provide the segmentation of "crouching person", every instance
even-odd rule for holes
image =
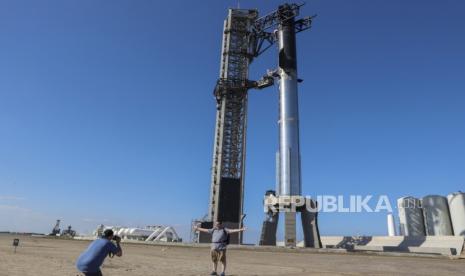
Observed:
[[[225,275],[226,265],[226,250],[229,243],[229,234],[234,233],[245,231],[245,227],[238,229],[230,229],[223,227],[222,222],[217,221],[212,229],[201,228],[195,225],[194,229],[201,232],[210,233],[212,236],[211,251],[212,267],[213,269],[210,275],[217,275],[217,268],[218,260],[222,265],[222,273],[219,275],[223,276]]]
[[[106,229],[103,234],[102,237],[92,242],[89,246],[78,258],[76,262],[76,266],[78,270],[82,272],[86,276],[102,276],[102,271],[101,273],[100,267],[103,263],[106,257],[115,255],[121,258],[122,254],[122,249],[120,245],[121,238],[115,235],[111,229]],[[111,241],[115,239],[116,245]]]

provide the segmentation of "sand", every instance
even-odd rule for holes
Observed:
[[[278,252],[267,252],[233,249],[228,251],[228,275],[380,275],[465,275],[465,260],[434,259],[430,258],[377,256],[351,254],[294,253]],[[15,236],[9,235],[0,235],[0,276],[57,275],[80,275],[75,268],[75,261],[78,256],[88,245],[89,241],[68,240],[17,236],[20,240],[20,246],[14,255],[12,243]],[[124,256],[120,258],[116,257],[112,259],[107,258],[102,268],[103,274],[107,276],[154,275],[208,275],[210,271],[209,248],[157,246],[140,244],[123,244]]]

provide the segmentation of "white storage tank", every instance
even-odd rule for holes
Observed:
[[[396,236],[395,225],[394,217],[393,214],[389,213],[387,216],[387,222],[388,232],[388,236]]]
[[[435,195],[431,195],[423,197],[422,202],[423,211],[424,215],[425,223],[426,234],[429,236],[449,236],[453,235],[453,233],[449,210],[447,198],[443,196]]]
[[[419,199],[409,196],[397,199],[397,203],[398,211],[400,226],[400,235],[405,236],[425,236],[425,227],[423,213],[421,206],[421,202]]]
[[[451,220],[453,231],[456,236],[465,236],[465,193],[461,192],[453,193],[447,196],[448,201]]]

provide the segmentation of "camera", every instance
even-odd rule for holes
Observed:
[[[114,241],[118,242],[118,244],[121,240],[121,237],[117,235],[114,235],[112,239]]]

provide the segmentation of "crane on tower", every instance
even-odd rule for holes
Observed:
[[[51,232],[49,235],[54,236],[56,236],[60,234],[60,224],[61,220],[59,218],[56,222],[56,223]]]

